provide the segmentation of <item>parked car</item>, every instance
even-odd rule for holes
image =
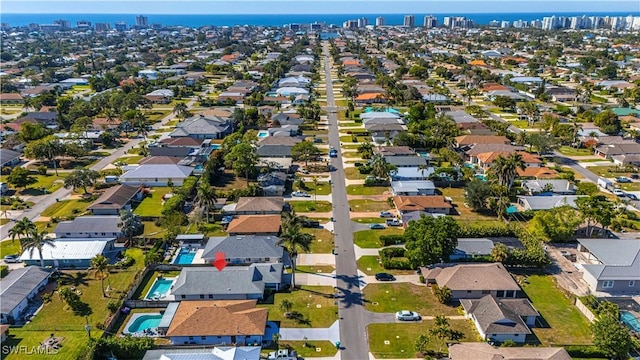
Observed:
[[[624,197],[625,195],[625,194],[622,190],[618,189],[613,189],[612,192],[614,195],[621,197]]]
[[[375,274],[375,279],[378,281],[395,281],[396,279],[392,274],[386,273],[379,273]]]
[[[630,183],[633,181],[629,178],[625,177],[617,177],[615,180],[619,183]]]
[[[282,349],[274,352],[270,352],[268,355],[267,359],[270,360],[294,360],[298,359],[298,355],[296,351],[291,349]]]
[[[402,222],[398,219],[395,218],[391,219],[387,219],[386,222],[387,226],[401,226],[402,224]]]
[[[308,228],[316,228],[320,227],[320,222],[316,220],[302,220],[302,223],[303,227]]]
[[[640,179],[640,174],[631,174],[631,179]]]
[[[17,255],[6,255],[5,257],[4,255],[3,261],[6,263],[16,263],[20,262],[19,256]]]
[[[385,229],[385,226],[382,224],[376,223],[372,223],[374,224],[370,224],[369,228],[372,229]]]
[[[400,311],[396,312],[396,319],[400,321],[418,321],[422,318],[421,317],[418,313],[411,311],[405,310]]]
[[[336,149],[331,149],[329,153],[329,157],[334,158],[336,158],[338,154]]]
[[[294,191],[293,193],[292,191],[292,196],[295,197],[310,197],[310,196],[307,192],[303,191]]]
[[[393,217],[393,214],[391,212],[387,211],[381,211],[379,214],[379,216],[385,218],[389,217]]]
[[[627,197],[632,200],[636,200],[636,201],[640,199],[638,196],[632,193],[625,193],[626,197]]]

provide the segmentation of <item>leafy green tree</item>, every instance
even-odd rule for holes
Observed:
[[[25,188],[29,186],[38,182],[36,178],[32,176],[29,170],[19,166],[12,169],[10,174],[6,178],[7,183],[11,184],[17,188]]]
[[[98,178],[100,177],[100,173],[94,170],[87,169],[83,168],[77,168],[70,173],[64,180],[64,188],[73,188],[74,190],[78,188],[83,188],[84,193],[87,194],[88,192],[87,188],[93,185]]]
[[[588,197],[582,197],[575,200],[575,203],[578,210],[582,215],[587,224],[587,229],[586,231],[587,237],[591,237],[595,229],[593,225],[600,224],[604,230],[609,226],[614,218],[617,214],[614,204],[607,199],[604,195],[593,195]]]
[[[493,261],[504,263],[509,257],[510,256],[509,249],[504,243],[496,243],[491,252],[491,257]]]
[[[614,317],[609,314],[605,314],[594,321],[591,325],[591,327],[594,345],[607,355],[608,358],[619,360],[625,360],[629,358],[629,353],[632,347],[633,342],[628,328],[618,321],[617,317]]]
[[[528,143],[532,146],[536,148],[538,154],[541,155],[546,154],[555,149],[559,148],[559,143],[557,139],[552,135],[546,132],[537,132],[529,135],[528,139]]]
[[[606,110],[597,114],[594,119],[594,124],[599,127],[604,133],[611,134],[619,133],[622,129],[621,123],[617,115],[611,110]]]
[[[294,160],[304,161],[306,166],[308,165],[308,161],[314,159],[320,154],[320,150],[310,141],[301,141],[293,146],[291,149],[291,154]]]
[[[367,141],[362,143],[358,146],[358,151],[363,159],[370,159],[373,155],[373,145],[371,142]]]
[[[292,272],[292,287],[295,287],[295,273],[297,257],[300,252],[309,252],[311,243],[312,243],[314,237],[310,234],[302,232],[302,228],[300,224],[290,226],[286,226],[281,233],[278,244],[286,249],[291,259],[292,264],[291,268]]]
[[[18,138],[24,142],[28,142],[41,139],[45,137],[52,132],[42,124],[36,123],[25,122],[20,125],[20,130],[18,133]]]
[[[424,353],[428,350],[429,338],[426,334],[423,334],[419,335],[415,342],[415,344],[414,349],[419,353]]]
[[[51,135],[41,139],[31,142],[25,147],[24,152],[26,157],[39,160],[46,160],[52,162],[56,176],[58,174],[56,158],[65,154],[65,147],[57,137]]]
[[[55,247],[55,243],[53,238],[47,237],[47,232],[38,232],[36,228],[36,230],[29,231],[26,237],[21,240],[21,245],[24,250],[29,252],[29,256],[33,257],[34,250],[37,250],[40,258],[41,267],[44,267],[44,260],[42,254],[42,249],[46,246]]]
[[[411,221],[405,233],[406,247],[407,250],[406,255],[413,266],[429,265],[443,261],[448,261],[449,257],[454,251],[458,243],[458,235],[461,231],[458,223],[450,217],[439,217],[434,219],[433,217],[422,216],[419,220]]]
[[[248,185],[250,174],[254,173],[259,159],[254,146],[247,142],[242,141],[233,147],[229,153],[224,157],[225,165],[232,168],[237,175],[244,175],[244,176]]]
[[[577,184],[577,195],[593,195],[598,194],[599,190],[596,184],[589,182],[581,182]]]
[[[494,98],[492,102],[494,105],[504,110],[508,108],[510,109],[514,108],[516,104],[515,100],[509,97],[505,96],[501,96],[499,95]]]
[[[491,187],[489,183],[480,179],[475,179],[467,183],[465,190],[465,203],[469,205],[474,211],[482,210],[487,208],[487,201],[492,194]]]
[[[101,282],[101,286],[103,297],[107,297],[104,287],[104,282],[105,274],[108,273],[109,267],[110,269],[109,259],[100,254],[92,258],[90,262],[89,272],[93,272],[96,276],[99,275]]]
[[[529,222],[528,229],[535,237],[544,241],[559,242],[567,242],[572,240],[579,225],[582,224],[583,220],[578,211],[568,205],[546,210],[541,210],[536,212],[532,220]]]

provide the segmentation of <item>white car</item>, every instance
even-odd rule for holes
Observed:
[[[397,311],[395,315],[397,320],[402,321],[418,321],[422,318],[421,317],[418,313],[411,311],[405,310],[401,310],[403,311]]]
[[[307,192],[303,191],[294,191],[293,193],[292,191],[292,196],[295,197],[310,197],[310,196]]]
[[[625,195],[625,194],[622,190],[618,189],[614,189],[613,191],[612,189],[612,193],[617,196],[622,197],[626,196]]]

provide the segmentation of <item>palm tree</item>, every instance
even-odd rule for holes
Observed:
[[[372,175],[380,179],[385,180],[389,177],[387,164],[383,156],[379,154],[375,154],[371,159],[370,163],[372,171],[371,170]]]
[[[33,258],[33,250],[38,250],[41,266],[44,267],[44,260],[42,254],[42,250],[44,246],[55,247],[55,243],[54,239],[47,237],[47,232],[39,232],[36,230],[28,231],[28,235],[21,242],[22,247],[25,251],[29,251],[30,258]]]
[[[105,274],[110,266],[109,259],[104,256],[100,254],[92,258],[90,262],[89,272],[93,272],[96,275],[100,275],[102,294],[103,292],[103,297],[107,297],[104,287],[104,282]]]
[[[579,133],[583,130],[583,126],[581,124],[574,122],[573,122],[571,126],[572,126],[572,141],[575,147],[577,148],[579,143],[578,138]]]
[[[524,162],[521,154],[515,153],[506,158],[500,155],[496,158],[491,166],[491,172],[496,176],[498,184],[508,187],[506,188],[510,190],[517,175],[517,168],[524,170],[525,168]]]
[[[120,213],[120,221],[119,226],[121,231],[128,239],[129,244],[131,244],[133,236],[137,233],[142,226],[142,223],[139,217],[130,210],[122,210]]]
[[[206,220],[209,224],[209,216],[210,208],[214,205],[216,200],[216,196],[215,189],[203,178],[200,182],[198,186],[196,195],[195,200],[199,207],[203,207],[206,214]]]
[[[371,142],[367,141],[363,143],[361,143],[358,147],[358,151],[363,159],[370,159],[373,155],[373,145]]]
[[[281,234],[278,244],[286,249],[291,259],[292,281],[292,287],[295,287],[295,276],[296,262],[299,252],[309,252],[311,243],[314,237],[310,234],[301,232],[302,228],[300,224],[296,224],[291,226],[286,226]]]
[[[188,108],[186,104],[182,102],[178,102],[174,107],[173,110],[174,114],[179,118],[183,120],[188,116]]]
[[[304,217],[297,216],[295,212],[295,210],[291,209],[291,211],[288,211],[282,212],[282,226],[283,232],[286,228],[298,225],[302,226],[302,221]]]
[[[23,219],[16,222],[14,226],[8,231],[8,235],[11,237],[12,245],[17,237],[20,241],[22,237],[26,237],[30,232],[37,231],[37,227],[31,220],[24,216]]]
[[[287,299],[285,299],[280,302],[279,309],[284,313],[285,317],[289,317],[289,315],[293,307],[293,303]]]
[[[626,134],[628,136],[632,139],[638,139],[640,136],[640,130],[634,129],[630,130],[628,130]]]

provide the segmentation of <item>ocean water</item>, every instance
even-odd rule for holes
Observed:
[[[232,15],[174,15],[156,14],[147,16],[149,24],[159,23],[165,26],[185,26],[189,27],[250,25],[263,26],[281,26],[293,23],[307,24],[317,22],[341,26],[344,21],[351,19],[355,19],[365,16],[370,24],[375,24],[376,16],[381,16],[385,18],[386,25],[402,25],[404,14],[303,14],[269,15],[242,14]],[[44,24],[51,24],[54,20],[61,19],[70,20],[72,28],[79,20],[90,21],[93,25],[97,22],[106,22],[112,24],[117,21],[124,21],[130,26],[135,24],[135,17],[140,14],[6,14],[1,15],[1,21],[12,26],[25,26],[31,23]],[[450,14],[432,14],[439,19],[440,25],[444,16],[465,16],[473,20],[478,24],[487,24],[493,20],[504,21],[514,21],[519,20],[530,21],[553,15],[560,16],[627,16],[631,13],[579,13],[501,13],[497,14],[485,13],[466,14],[462,13]],[[414,14],[416,25],[421,25],[425,16],[431,14]],[[635,12],[630,15],[639,16],[640,12]]]

